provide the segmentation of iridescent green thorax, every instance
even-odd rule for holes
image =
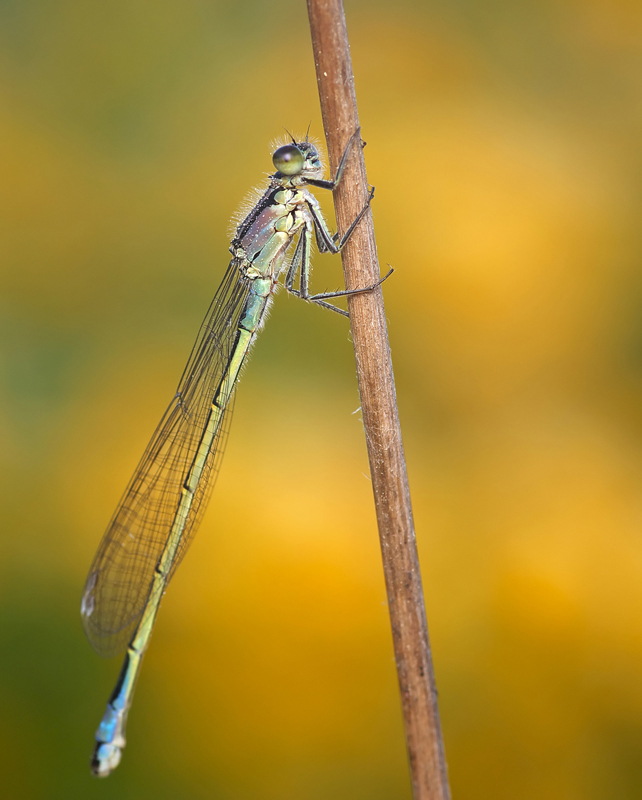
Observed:
[[[300,185],[305,181],[301,176],[284,177],[277,173],[271,180],[271,186],[253,210],[237,229],[231,250],[239,262],[239,268],[247,279],[270,276],[276,282],[283,268],[287,251],[294,238],[310,220],[306,205],[310,202],[311,194]]]

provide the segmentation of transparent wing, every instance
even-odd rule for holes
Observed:
[[[86,634],[97,652],[105,656],[115,655],[127,645],[140,620],[150,594],[154,572],[167,541],[181,496],[181,491],[205,428],[212,401],[228,363],[240,317],[248,292],[247,282],[241,278],[237,263],[233,259],[204,320],[175,396],[161,420],[107,529],[90,570],[83,597],[82,616]],[[196,491],[170,576],[182,558],[197,527],[209,497],[223,452],[231,419],[231,402],[228,406]]]

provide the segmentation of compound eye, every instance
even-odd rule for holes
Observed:
[[[292,176],[297,174],[302,170],[304,163],[304,157],[300,150],[295,145],[289,144],[280,147],[273,153],[273,162],[276,169],[282,174],[288,176]]]

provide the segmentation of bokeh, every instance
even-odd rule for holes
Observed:
[[[269,143],[286,128],[322,135],[304,3],[218,0],[6,0],[0,4],[0,193],[2,236],[2,542],[0,564],[0,794],[6,799],[384,800],[410,797],[394,665],[348,323],[281,293],[241,382],[226,458],[204,523],[167,594],[139,684],[122,765],[107,781],[94,780],[87,770],[93,735],[120,665],[95,655],[80,630],[79,600],[87,569],[111,513],[173,391],[199,325],[227,263],[229,216],[271,168]],[[374,212],[381,261],[396,266],[385,293],[451,783],[456,800],[631,800],[642,795],[642,13],[635,0],[447,2],[443,0],[346,1],[369,178],[377,188]],[[320,291],[340,285],[339,259],[316,255],[313,285]]]

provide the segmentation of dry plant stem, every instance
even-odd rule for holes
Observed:
[[[397,408],[394,381],[381,288],[371,292],[349,297],[349,309],[360,393],[381,546],[413,789],[414,800],[446,800],[450,797],[440,725],[407,475]],[[336,169],[347,142],[359,125],[345,17],[341,0],[307,0],[320,100],[332,174]],[[374,284],[380,276],[375,241],[372,214],[368,212],[342,251],[346,285],[349,289]],[[362,149],[355,146],[334,197],[338,228],[344,232],[366,202],[368,188]]]

